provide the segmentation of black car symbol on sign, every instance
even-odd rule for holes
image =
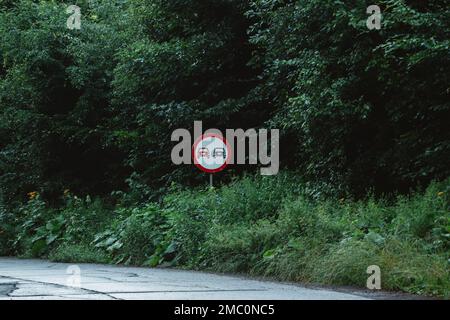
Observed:
[[[225,148],[215,148],[213,152],[213,156],[214,158],[219,157],[223,157],[225,160],[226,156],[226,153]]]

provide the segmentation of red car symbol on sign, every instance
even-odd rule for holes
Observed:
[[[198,155],[200,159],[202,157],[209,158],[209,151],[208,149],[203,147],[204,148],[202,148],[198,151]]]

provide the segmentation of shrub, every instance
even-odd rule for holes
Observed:
[[[259,181],[248,178],[223,188],[198,192],[175,192],[166,198],[165,208],[170,211],[171,235],[178,244],[181,265],[223,272],[235,272],[263,275],[285,280],[341,285],[365,286],[367,278],[366,270],[369,265],[380,265],[382,272],[383,289],[400,290],[415,293],[447,296],[450,285],[448,262],[449,257],[448,242],[450,236],[447,193],[448,182],[432,183],[424,193],[417,192],[408,197],[400,196],[395,200],[371,199],[356,201],[342,199],[317,200],[302,189],[292,196],[279,187],[278,196],[267,200],[272,191],[266,192]],[[262,200],[253,202],[253,193]],[[239,214],[250,211],[255,214]]]
[[[275,219],[279,209],[283,202],[301,192],[300,184],[296,183],[295,178],[282,174],[274,179],[267,177],[247,177],[217,189],[202,189],[181,191],[174,189],[172,193],[165,197],[163,203],[164,210],[171,224],[171,236],[178,249],[178,258],[180,263],[195,267],[200,266],[207,258],[203,249],[203,245],[207,239],[211,229],[216,225],[230,225],[238,223],[252,223],[264,219],[270,220]]]
[[[88,244],[94,240],[94,235],[104,230],[111,222],[115,218],[113,208],[110,207],[98,198],[93,200],[88,196],[83,199],[77,197],[69,194],[66,194],[65,198],[66,202],[64,207],[59,212],[62,217],[64,217],[65,223],[64,242],[74,244],[82,243],[84,244]]]
[[[116,211],[123,220],[114,221],[110,226],[113,228],[97,235],[92,243],[97,247],[113,255],[115,263],[121,263],[139,265],[146,263],[150,265],[156,265],[164,260],[164,255],[168,253],[170,244],[166,243],[166,232],[168,227],[166,220],[157,204],[151,203],[143,207],[131,208],[121,208]]]

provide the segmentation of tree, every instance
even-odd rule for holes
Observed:
[[[313,181],[324,181],[347,187],[361,195],[371,187],[380,192],[399,190],[405,191],[419,183],[426,183],[432,179],[442,179],[449,175],[448,165],[450,133],[446,124],[449,113],[449,11],[445,9],[444,1],[429,1],[426,6],[422,1],[391,1],[380,2],[384,16],[381,31],[369,31],[366,26],[366,1],[343,2],[337,1],[252,1],[248,16],[254,22],[251,28],[251,41],[260,48],[254,62],[263,69],[264,82],[257,88],[268,103],[277,105],[278,110],[272,121],[293,139],[289,145],[298,145],[297,158],[290,164],[301,167],[303,174]]]
[[[3,62],[0,81],[0,176],[2,192],[9,198],[19,195],[23,197],[27,191],[38,190],[55,199],[66,187],[81,192],[106,193],[121,184],[126,176],[126,170],[117,168],[122,165],[123,156],[117,149],[107,146],[105,141],[109,138],[108,120],[110,116],[109,104],[110,86],[115,61],[114,55],[118,47],[126,44],[124,35],[115,31],[121,27],[122,19],[111,19],[111,14],[121,12],[118,4],[102,5],[101,9],[91,8],[85,11],[82,31],[66,29],[66,5],[57,5],[53,1],[34,3],[30,1],[21,1],[14,7],[0,14],[0,54]]]

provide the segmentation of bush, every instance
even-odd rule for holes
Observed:
[[[182,191],[176,190],[164,198],[164,209],[171,222],[171,234],[179,249],[180,262],[185,263],[190,266],[199,266],[205,255],[202,246],[211,230],[216,224],[225,226],[242,223],[244,224],[257,222],[261,219],[271,220],[276,218],[279,209],[284,201],[302,192],[301,184],[296,183],[296,179],[287,175],[281,175],[274,179],[267,177],[247,177],[217,189],[198,189],[194,191]]]
[[[46,257],[55,248],[61,244],[80,244],[87,245],[94,239],[94,235],[105,228],[111,219],[110,210],[107,205],[98,199],[92,201],[88,195],[85,199],[81,199],[66,192],[64,198],[65,202],[63,208],[53,208],[46,203],[37,192],[31,192],[29,201],[23,205],[19,205],[10,215],[9,223],[4,225],[17,230],[17,235],[10,238],[15,239],[13,243],[14,253],[26,257]]]
[[[94,235],[106,229],[115,218],[113,209],[114,209],[98,198],[93,200],[88,196],[83,199],[77,197],[66,192],[65,199],[65,204],[59,211],[65,222],[65,230],[63,238],[64,243],[76,244],[80,243],[87,244],[91,243],[94,239]]]
[[[178,244],[181,265],[223,272],[236,272],[270,276],[278,279],[338,285],[352,285],[364,287],[367,279],[366,268],[371,265],[380,265],[382,272],[383,289],[400,290],[415,293],[448,296],[450,285],[448,260],[450,256],[448,246],[450,235],[448,207],[448,181],[431,184],[424,193],[416,193],[408,197],[400,196],[394,201],[369,199],[356,202],[344,199],[337,200],[317,200],[301,190],[297,196],[290,196],[282,190],[290,190],[289,186],[278,188],[278,196],[267,200],[272,191],[266,193],[259,180],[248,179],[217,190],[205,190],[201,193],[185,192],[173,194],[167,198],[166,207],[171,209],[172,236]],[[253,202],[252,194],[258,194],[261,201]],[[254,214],[235,214],[242,212],[254,212]]]
[[[168,254],[170,243],[166,243],[166,234],[168,227],[166,220],[157,204],[151,203],[143,207],[131,208],[119,208],[117,212],[120,218],[110,225],[111,229],[101,233],[96,236],[93,242],[96,248],[100,248],[113,255],[115,262],[128,264],[139,265],[146,264],[154,266],[160,263],[164,260],[164,256]]]

